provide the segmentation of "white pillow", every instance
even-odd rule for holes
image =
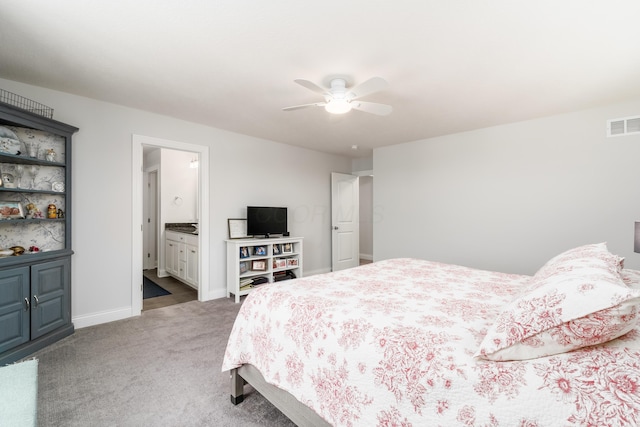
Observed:
[[[627,333],[636,326],[640,301],[640,290],[632,289],[625,285],[620,276],[620,258],[608,252],[605,243],[583,246],[567,251],[551,259],[535,274],[526,290],[506,307],[489,330],[475,356],[491,360],[523,360],[561,353],[587,346],[603,343]]]

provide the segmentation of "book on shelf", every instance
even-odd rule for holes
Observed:
[[[241,279],[240,281],[240,285],[241,287],[248,284],[252,284],[253,282],[253,278],[247,278],[245,279]]]
[[[273,275],[274,282],[276,282],[285,280],[296,279],[296,275],[292,272],[294,271],[287,270],[289,271],[285,271],[275,272]]]
[[[263,276],[259,276],[257,277],[256,277],[241,279],[239,283],[240,285],[240,290],[244,290],[249,289],[262,284],[268,283],[269,280],[265,277]]]

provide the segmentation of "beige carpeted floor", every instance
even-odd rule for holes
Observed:
[[[245,387],[246,397],[244,402],[237,406],[230,404],[228,373],[222,373],[220,369],[227,339],[240,306],[228,298],[205,302],[194,301],[146,311],[138,317],[77,330],[74,334],[34,354],[39,361],[38,396],[38,423],[39,427],[58,426],[93,426],[294,426],[289,420],[259,394]]]

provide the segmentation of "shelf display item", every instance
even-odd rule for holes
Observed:
[[[15,179],[13,175],[9,173],[2,173],[2,178],[3,186],[6,188],[15,188]]]
[[[48,149],[45,158],[46,156],[46,160],[50,162],[55,162],[56,160],[56,154],[54,150],[55,149]]]
[[[15,133],[9,129],[5,127],[0,126],[0,151],[9,154],[16,155],[20,153],[21,147],[21,143]]]
[[[39,143],[33,141],[29,141],[24,144],[27,146],[27,152],[30,158],[36,158],[38,157],[39,147],[40,149]]]
[[[15,219],[24,218],[24,214],[22,206],[19,201],[5,201],[0,203],[0,219]]]
[[[10,249],[0,249],[0,257],[12,256],[14,253],[14,251]]]

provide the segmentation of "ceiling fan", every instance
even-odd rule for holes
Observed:
[[[333,78],[330,83],[330,89],[325,89],[310,81],[302,79],[296,79],[295,82],[312,91],[324,95],[325,102],[320,102],[293,106],[282,108],[286,111],[310,107],[324,107],[327,112],[334,114],[345,114],[353,109],[382,116],[390,114],[393,110],[392,106],[378,103],[360,101],[359,98],[384,89],[388,87],[387,81],[379,77],[374,77],[350,89],[346,89],[346,80],[342,78]]]

